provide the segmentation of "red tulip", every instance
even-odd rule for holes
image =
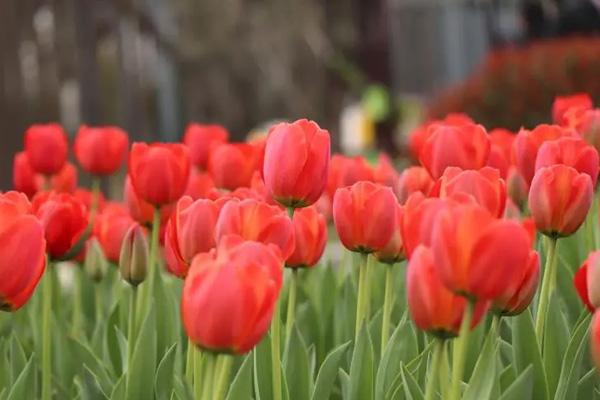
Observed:
[[[68,150],[68,144],[67,137],[62,127],[58,124],[48,124],[44,125],[33,125],[28,128],[25,134],[25,151],[31,166],[38,173],[45,175],[52,175],[60,171],[65,164]]]
[[[73,164],[69,162],[66,162],[62,169],[56,174],[50,177],[50,188],[56,192],[67,193],[73,193],[77,186],[78,175],[77,170]]]
[[[352,157],[352,158],[337,154],[332,156],[327,183],[327,192],[331,199],[333,198],[337,189],[353,185],[355,183],[361,181],[374,181],[374,172],[370,165],[367,162],[364,157],[360,156]]]
[[[20,152],[15,154],[13,165],[13,185],[16,190],[24,193],[29,197],[33,197],[40,189],[43,185],[44,181],[44,177],[36,173],[31,166],[25,152]]]
[[[380,250],[374,253],[376,259],[383,263],[392,264],[402,261],[406,258],[401,230],[403,223],[404,209],[399,203],[396,207],[396,217],[393,221],[393,234],[385,246]]]
[[[513,157],[512,154],[515,135],[510,131],[503,129],[493,129],[489,134],[491,144],[489,157],[487,165],[494,168],[499,169],[501,178],[506,179],[508,171],[511,165]]]
[[[467,301],[464,297],[454,294],[445,287],[437,274],[434,264],[433,254],[430,249],[424,246],[417,246],[407,268],[407,297],[409,311],[418,328],[442,338],[457,336],[459,331]],[[487,310],[487,302],[478,302],[475,311],[471,327],[475,327]]]
[[[212,178],[208,173],[204,172],[198,171],[193,168],[191,172],[189,180],[185,194],[189,196],[194,200],[204,198],[208,198],[210,194],[216,187]]]
[[[295,210],[292,220],[295,234],[295,251],[286,259],[286,266],[292,268],[308,268],[312,267],[318,263],[325,249],[327,242],[327,226],[325,218],[317,211],[315,207],[308,207]]]
[[[127,232],[135,222],[131,217],[125,206],[117,203],[110,203],[103,208],[101,212],[97,214],[94,220],[94,227],[93,234],[97,239],[107,259],[115,264],[119,262],[122,243]]]
[[[593,105],[591,97],[586,93],[577,93],[568,96],[564,96],[556,97],[553,103],[552,110],[552,114],[554,123],[562,125],[567,122],[564,117],[566,112],[570,109],[575,108],[587,110],[587,109],[591,109]]]
[[[336,229],[342,243],[345,247],[352,251],[367,253],[383,250],[393,234],[394,224],[389,222],[396,220],[397,201],[391,189],[381,185],[366,181],[360,181],[349,187],[341,188],[336,191],[333,203],[333,217]]]
[[[92,203],[94,202],[94,193],[89,190],[81,188],[77,188],[72,194],[81,201],[85,205],[87,212],[91,211],[92,207]],[[96,211],[102,211],[105,205],[106,200],[102,192],[98,192],[98,197],[96,200]]]
[[[44,231],[42,225],[35,216],[31,214],[31,205],[24,194],[15,192],[0,193],[0,310],[9,311],[14,311],[20,308],[28,301],[45,271],[46,264]]]
[[[210,153],[208,161],[208,171],[218,188],[230,190],[234,190],[240,187],[246,187],[250,186],[252,177],[255,170],[259,169],[260,157],[256,146],[248,143],[226,143],[214,147]]]
[[[325,217],[326,221],[330,221],[332,218],[332,200],[327,193],[324,193],[320,198],[315,204],[315,206],[319,213]]]
[[[542,168],[537,171],[531,185],[529,196],[529,206],[538,230],[546,235],[555,237],[568,236],[574,233],[584,221],[592,203],[593,197],[593,187],[591,177],[587,174],[578,172],[573,168],[560,164],[549,167]]]
[[[519,171],[525,180],[527,184],[530,184],[535,173],[535,167],[538,151],[544,142],[556,140],[562,137],[575,136],[575,132],[569,129],[566,129],[556,125],[547,125],[541,124],[530,131],[525,129],[521,129],[516,136],[514,143],[514,147],[515,163]]]
[[[587,281],[588,277],[588,265],[587,260],[585,261],[575,274],[573,279],[573,283],[580,298],[583,303],[590,312],[594,313],[595,309],[594,305],[592,305],[589,299],[588,290],[588,285]]]
[[[79,199],[72,195],[64,193],[48,192],[39,192],[33,200],[33,210],[41,222],[44,227],[48,254],[54,259],[58,259],[64,257],[78,242],[82,240],[88,223],[88,215],[86,207]]]
[[[455,126],[449,125],[435,125],[431,127],[432,133],[424,145],[421,152],[420,157],[421,164],[426,168],[434,179],[438,179],[443,173],[446,168],[450,166],[455,166],[465,169],[479,169],[483,167],[487,164],[490,150],[490,141],[485,130],[481,125],[470,124],[468,125]]]
[[[121,167],[127,156],[128,138],[127,133],[121,129],[113,126],[93,127],[82,125],[78,131],[74,143],[74,152],[77,159],[82,168],[93,175],[112,175]]]
[[[493,300],[506,297],[516,292],[534,253],[530,248],[531,244],[530,236],[524,227],[516,221],[495,219],[488,211],[475,204],[463,204],[445,208],[440,212],[436,220],[432,235],[432,250],[434,255],[435,267],[442,281],[446,287],[455,293],[485,300]]]
[[[125,180],[124,191],[124,195],[125,203],[133,219],[144,226],[151,226],[153,222],[154,207],[138,197],[134,190],[129,176],[127,176]],[[173,203],[160,207],[160,226],[161,230],[160,234],[160,238],[164,237],[164,231],[166,228],[166,224],[175,207],[175,203]]]
[[[149,144],[138,142],[133,144],[129,158],[129,174],[133,188],[139,197],[154,206],[159,206],[172,203],[182,196],[186,189],[190,172],[190,165],[189,152],[186,146],[182,144],[167,144],[161,143]]]
[[[409,150],[414,160],[418,160],[423,146],[432,133],[430,127],[434,125],[445,124],[459,126],[469,124],[474,124],[474,122],[470,117],[465,114],[457,113],[450,113],[442,120],[429,121],[418,127],[410,133],[409,140]]]
[[[539,283],[540,273],[539,256],[537,252],[533,251],[528,262],[525,273],[519,285],[513,293],[508,292],[494,301],[493,308],[503,315],[517,315],[523,312],[531,303],[536,293]]]
[[[462,170],[456,167],[448,167],[439,181],[440,186],[439,191],[440,198],[450,197],[458,193],[463,193],[472,196],[475,201],[483,207],[487,209],[491,214],[499,218],[503,216],[506,202],[506,189],[504,181],[501,179],[498,170],[490,167],[485,167],[480,170]]]
[[[380,152],[377,166],[374,170],[374,181],[383,185],[391,187],[394,189],[396,188],[399,176],[398,172],[396,171],[390,158],[387,154]]]
[[[201,169],[206,169],[210,152],[212,148],[220,144],[228,142],[229,137],[229,133],[223,126],[214,124],[212,125],[205,125],[194,123],[192,123],[187,126],[183,140],[190,150],[191,160],[192,164]]]
[[[600,107],[595,109],[585,111],[582,115],[577,121],[574,127],[587,142],[595,147],[597,151],[600,151]]]
[[[396,189],[396,193],[401,204],[405,204],[410,195],[416,192],[421,192],[426,197],[434,186],[434,182],[425,168],[421,167],[410,167],[401,172]]]
[[[590,342],[591,352],[592,358],[597,369],[600,370],[600,312],[595,312],[591,323],[590,338]]]
[[[232,234],[240,236],[245,240],[257,241],[267,244],[274,244],[279,248],[283,259],[287,259],[292,253],[295,247],[294,228],[292,222],[283,210],[276,206],[252,199],[243,200],[231,199],[225,203],[220,212],[215,231],[215,236],[218,243],[224,236]]]
[[[563,164],[575,168],[578,172],[588,174],[592,180],[594,187],[597,181],[600,163],[597,150],[580,138],[570,137],[566,137],[553,141],[544,143],[539,149],[535,167],[536,171],[543,167],[547,167],[558,164]]]
[[[175,209],[168,222],[165,234],[165,251],[168,271],[178,277],[185,278],[192,260],[196,254],[207,252],[216,246],[215,235],[215,229],[218,217],[223,201],[216,201],[201,199],[194,201],[189,197],[185,196],[178,201]]]
[[[221,241],[217,250],[201,254],[195,257],[184,285],[181,303],[181,314],[184,328],[188,336],[193,343],[212,352],[222,352],[240,354],[250,351],[263,337],[269,328],[282,283],[281,257],[275,246],[268,246],[258,242],[244,242],[238,237],[227,236]]]
[[[280,123],[270,129],[265,149],[263,172],[265,184],[269,192],[274,199],[285,206],[292,207],[303,207],[315,203],[323,192],[327,182],[330,153],[330,139],[328,131],[322,129],[312,121],[302,119],[292,123]]]

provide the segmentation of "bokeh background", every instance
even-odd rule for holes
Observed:
[[[22,147],[22,133],[33,122],[59,121],[72,136],[81,124],[116,124],[126,129],[135,140],[178,140],[188,122],[217,122],[227,127],[234,138],[243,138],[250,132],[262,131],[273,120],[309,117],[331,131],[335,147],[352,153],[377,148],[401,157],[405,154],[404,137],[420,119],[464,111],[489,127],[517,128],[546,120],[553,96],[585,90],[600,102],[600,0],[171,0],[1,0],[0,13],[0,190],[11,187],[12,154]]]

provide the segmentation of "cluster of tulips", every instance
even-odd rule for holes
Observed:
[[[58,124],[34,125],[25,132],[25,150],[14,157],[14,190],[0,195],[0,309],[14,314],[8,329],[37,328],[30,345],[13,340],[7,353],[0,340],[0,363],[16,363],[34,351],[25,369],[0,378],[0,398],[37,397],[47,400],[76,392],[80,398],[135,399],[328,399],[414,398],[435,399],[562,399],[577,393],[577,385],[595,385],[593,369],[582,378],[578,369],[586,365],[581,348],[590,325],[589,316],[600,304],[600,253],[596,250],[596,210],[594,196],[599,170],[600,114],[586,94],[556,99],[553,110],[554,123],[512,133],[498,128],[489,132],[463,114],[422,124],[410,137],[410,150],[419,164],[398,172],[385,154],[373,168],[364,157],[330,156],[330,134],[308,119],[274,125],[265,137],[244,143],[231,142],[222,126],[191,124],[180,143],[133,143],[130,149],[127,134],[117,127],[81,127],[74,137],[73,152],[78,164],[92,179],[91,191],[77,187],[77,168],[67,161],[70,143]],[[73,338],[86,372],[67,379],[60,369],[63,335]],[[583,312],[573,322],[558,311],[564,274],[581,299],[575,306]],[[118,172],[127,159],[123,203],[104,198],[101,181]],[[570,235],[589,257],[575,274],[569,275],[561,249],[571,249]],[[69,283],[69,331],[60,331],[56,296],[64,298]],[[591,323],[591,354],[600,368],[600,316],[598,312]],[[31,298],[30,307],[42,322],[30,325],[17,317]],[[88,289],[96,293],[96,316],[90,317],[83,300]],[[331,219],[344,250],[328,237],[328,223]],[[72,282],[65,283],[56,270],[67,262]],[[311,323],[321,335],[310,333]],[[511,357],[501,354],[508,345]],[[323,288],[315,298],[314,287]]]

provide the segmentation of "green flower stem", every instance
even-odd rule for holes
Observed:
[[[558,239],[554,238],[547,238],[547,254],[543,277],[536,318],[535,330],[538,341],[539,348],[543,351],[543,342],[544,332],[550,297],[555,288],[556,280],[556,250]]]
[[[202,392],[201,399],[205,400],[214,400],[214,387],[213,383],[215,374],[216,364],[216,355],[207,352],[202,356],[204,359],[204,378],[203,383],[201,388]],[[196,400],[200,399],[197,396]]]
[[[358,296],[357,303],[356,319],[355,330],[355,339],[357,341],[360,330],[362,323],[366,316],[367,310],[366,308],[368,300],[367,298],[368,294],[368,254],[361,254],[361,262],[359,268]]]
[[[440,367],[438,371],[439,375],[439,382],[441,398],[444,399],[447,393],[450,373],[450,368],[447,349],[449,340],[444,340],[443,342],[441,358],[441,363]]]
[[[494,313],[492,319],[492,323],[490,328],[490,332],[494,335],[496,335],[499,339],[500,331],[501,315]]]
[[[435,346],[433,354],[431,363],[429,367],[428,379],[424,399],[427,400],[434,400],[436,379],[439,377],[439,373],[441,368],[442,360],[442,354],[445,350],[445,340],[440,338],[435,338]]]
[[[394,297],[394,286],[393,288],[394,280],[394,265],[386,265],[385,288],[382,322],[381,345],[381,353],[383,357],[383,355],[389,340],[391,315],[393,307]]]
[[[194,375],[194,346],[191,340],[189,339],[188,338],[188,343],[186,359],[186,363],[185,376],[187,381],[190,386],[193,384]]]
[[[132,285],[131,290],[129,306],[128,325],[128,336],[127,340],[128,346],[127,359],[128,363],[127,372],[127,385],[129,388],[131,375],[133,360],[136,338],[136,314],[137,292],[137,287]]]
[[[271,368],[272,378],[273,400],[282,400],[282,389],[281,366],[281,361],[280,354],[281,350],[280,325],[280,306],[279,301],[277,301],[275,307],[272,319],[270,340],[271,348]]]
[[[194,391],[194,400],[201,400],[203,397],[203,387],[205,383],[203,380],[203,373],[204,355],[201,349],[193,347],[194,357],[194,364],[193,368],[194,374],[194,383],[193,387]]]
[[[233,356],[222,354],[218,356],[217,368],[215,370],[214,387],[213,400],[223,400],[227,394],[227,390],[229,386],[229,377],[233,362]]]
[[[81,265],[76,265],[74,269],[73,278],[73,302],[72,325],[72,335],[77,338],[82,333],[82,329],[83,307],[82,300],[83,270]]]
[[[51,348],[51,318],[53,285],[51,271],[52,263],[48,260],[45,274],[43,278],[42,297],[43,295],[42,312],[42,393],[41,400],[50,400],[52,395],[51,381],[52,373]]]
[[[95,295],[95,303],[96,319],[96,323],[98,323],[102,320],[103,314],[103,302],[105,299],[102,292],[103,292],[103,288],[101,284],[96,284],[98,285],[94,285]]]
[[[376,263],[375,257],[371,254],[369,254],[366,261],[367,265],[366,273],[365,290],[366,295],[365,296],[365,319],[367,323],[370,319],[371,313],[371,304],[373,273],[374,264]]]
[[[474,303],[472,300],[468,300],[463,316],[460,329],[459,336],[454,343],[452,378],[448,400],[459,400],[460,396],[460,385],[464,372],[465,361],[467,352],[473,315]]]
[[[160,209],[156,206],[154,210],[150,245],[148,263],[148,277],[147,282],[142,284],[142,295],[139,300],[141,304],[138,305],[139,318],[144,318],[150,306],[150,303],[153,297],[153,294],[155,282],[159,277],[159,273],[157,263],[157,256],[159,244],[160,220]],[[142,320],[139,320],[135,323],[140,324]]]
[[[298,273],[297,269],[292,269],[292,272],[288,294],[287,314],[285,335],[286,333],[286,341],[290,341],[291,334],[295,320],[295,310],[297,293],[298,279]]]

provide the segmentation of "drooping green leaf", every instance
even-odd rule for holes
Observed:
[[[314,390],[312,394],[312,400],[328,400],[333,387],[342,358],[349,346],[351,342],[346,342],[333,350],[325,359],[318,373]]]
[[[533,366],[531,365],[525,369],[514,381],[502,394],[499,400],[515,400],[530,399],[532,398],[533,384]]]
[[[78,397],[83,400],[97,400],[108,399],[108,397],[101,387],[98,379],[96,375],[91,371],[86,364],[83,369],[77,376],[75,379],[75,384],[77,388],[78,392]]]
[[[408,370],[405,365],[402,365],[401,371],[402,381],[402,387],[403,385],[405,395],[407,400],[423,400],[424,395],[418,383],[411,374]]]
[[[27,362],[27,358],[19,340],[15,334],[12,334],[10,341],[10,353],[12,377],[12,382],[14,383],[18,377],[17,374],[20,374],[23,370]]]
[[[226,400],[252,400],[252,375],[253,357],[250,355],[245,357],[245,358],[233,379],[227,395]]]
[[[108,370],[101,360],[97,356],[88,345],[76,339],[72,339],[71,342],[74,349],[83,366],[87,366],[92,373],[92,374],[98,382],[104,393],[111,393],[114,382],[109,374]],[[82,376],[81,384],[84,385],[89,376]],[[81,368],[79,372],[81,375]]]
[[[563,356],[569,340],[569,330],[564,319],[561,304],[558,293],[554,293],[550,299],[549,310],[552,310],[547,315],[545,332],[544,337],[544,356],[543,356],[548,384],[549,393],[555,393],[559,378]]]
[[[363,324],[358,336],[358,339],[355,345],[350,368],[350,377],[349,400],[369,400],[373,399],[374,393],[374,359],[373,348],[370,336],[365,324]]]
[[[126,389],[126,375],[122,375],[117,381],[111,393],[110,400],[127,400],[126,397],[127,396]]]
[[[548,389],[544,366],[538,346],[532,319],[528,309],[519,315],[512,318],[513,325],[512,328],[513,356],[515,369],[519,375],[532,364],[533,367],[533,399],[548,400]]]
[[[490,398],[492,392],[495,384],[497,383],[496,368],[498,354],[497,337],[497,333],[490,332],[487,336],[480,354],[471,377],[467,388],[463,396],[463,400],[473,400],[486,399]]]
[[[291,336],[288,342],[283,360],[283,365],[288,386],[289,391],[294,394],[294,399],[303,400],[308,400],[312,391],[313,382],[310,367],[308,351],[304,342],[301,337],[299,331],[295,325],[292,330]]]
[[[272,400],[272,378],[270,338],[270,333],[255,348],[252,352],[253,362],[253,373],[254,391],[256,400]]]
[[[177,346],[175,342],[168,350],[159,364],[157,368],[155,382],[155,395],[157,400],[169,400],[172,391],[174,375],[174,365]]]

